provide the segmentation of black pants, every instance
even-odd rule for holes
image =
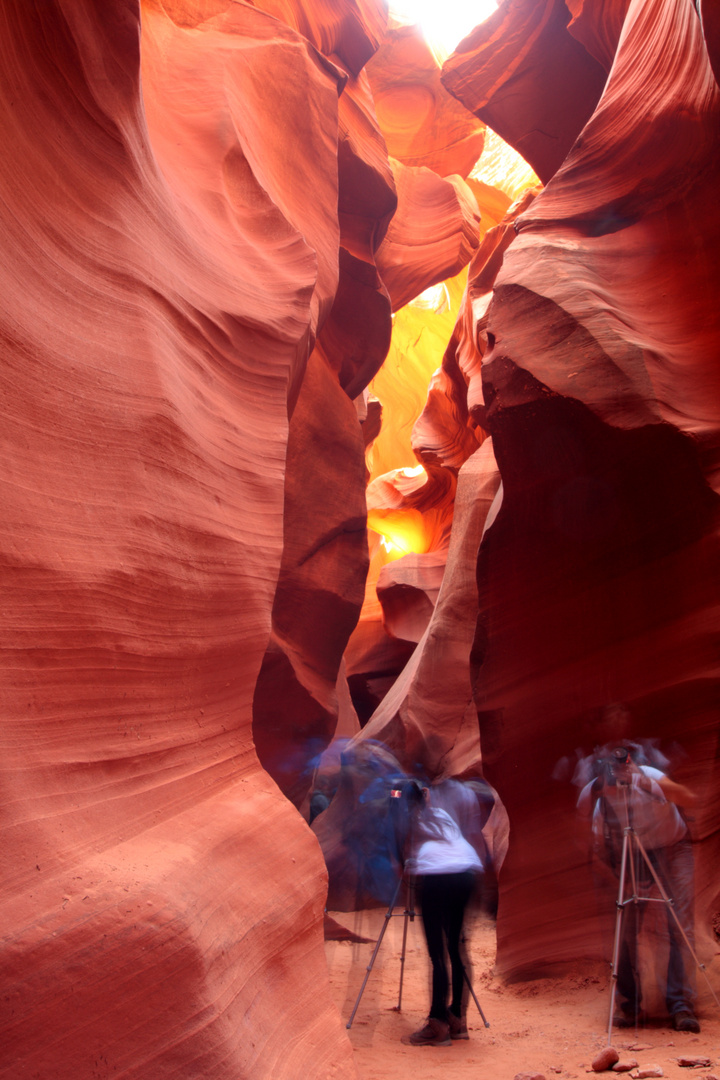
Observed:
[[[457,873],[425,875],[418,879],[423,923],[429,955],[432,966],[432,1000],[429,1016],[441,1020],[447,1020],[449,984],[445,953],[445,942],[450,960],[452,980],[452,997],[450,1007],[455,1016],[461,1016],[464,981],[464,969],[460,951],[460,942],[465,909],[473,891],[475,877],[472,870]]]

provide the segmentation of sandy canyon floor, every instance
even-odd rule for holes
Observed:
[[[468,1077],[483,1077],[489,1080],[512,1080],[518,1073],[570,1080],[592,1074],[591,1062],[607,1044],[610,967],[582,965],[562,978],[542,978],[508,985],[493,974],[495,951],[495,922],[481,912],[468,918],[466,926],[476,994],[490,1026],[486,1028],[472,1000],[468,1010],[469,1041],[456,1041],[449,1047],[415,1047],[402,1044],[401,1038],[424,1024],[429,1002],[428,963],[421,922],[409,922],[401,1012],[397,1011],[404,918],[397,914],[390,921],[349,1033],[361,1080],[457,1080]],[[708,993],[701,995],[701,1034],[676,1033],[667,1022],[652,1023],[638,1031],[613,1031],[613,1043],[622,1059],[635,1058],[641,1068],[659,1065],[665,1078],[720,1077],[720,1012]],[[374,945],[328,940],[326,950],[333,995],[345,1023],[351,1016]],[[383,910],[332,914],[335,920],[355,934],[376,941],[385,920]],[[681,1067],[679,1057],[709,1058],[713,1065],[699,1068]],[[699,975],[700,990],[705,980]]]

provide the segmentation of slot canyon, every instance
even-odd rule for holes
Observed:
[[[626,703],[637,739],[654,741],[698,800],[692,815],[696,947],[720,989],[720,668],[720,8],[710,0],[504,0],[445,56],[378,0],[7,0],[0,5],[2,502],[1,713],[2,1004],[0,1074],[3,1080],[324,1080],[359,1077],[351,1039],[330,987],[325,942],[329,915],[375,907],[352,842],[363,821],[361,776],[396,762],[405,776],[485,782],[495,798],[487,840],[497,872],[495,977],[509,985],[607,958],[587,843],[579,842],[573,764],[597,745],[605,706]],[[338,793],[311,823],[310,798],[319,777]]]

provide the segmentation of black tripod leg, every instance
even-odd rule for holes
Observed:
[[[401,1012],[402,992],[403,988],[404,972],[408,926],[408,921],[415,919],[414,900],[414,887],[411,881],[408,881],[407,887],[406,902],[404,913],[404,920],[402,946],[401,955],[401,965],[398,1001],[395,1011]]]
[[[486,1018],[482,1009],[464,965],[463,966],[463,975],[469,989],[470,994],[471,994],[486,1028],[490,1027],[489,1021]]]
[[[402,881],[402,877],[398,882],[392,899],[384,918],[384,922],[369,963],[356,1001],[345,1028],[350,1029],[367,983],[386,930],[389,923]]]

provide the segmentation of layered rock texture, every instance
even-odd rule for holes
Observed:
[[[5,151],[0,166],[3,457],[0,544],[5,592],[0,616],[3,998],[0,1076],[49,1080],[354,1077],[350,1042],[328,992],[322,940],[328,877],[320,846],[302,816],[316,763],[335,733],[353,736],[353,761],[382,739],[384,765],[440,779],[485,775],[506,805],[511,837],[500,879],[498,967],[514,974],[601,949],[584,849],[574,844],[574,791],[558,764],[594,742],[597,713],[608,700],[629,702],[638,734],[684,744],[678,776],[702,795],[696,821],[700,943],[718,903],[717,662],[720,279],[718,21],[712,5],[681,0],[507,3],[440,70],[415,31],[386,25],[384,5],[367,0],[242,3],[224,0],[7,0],[0,18],[0,103]],[[547,186],[515,197],[472,165],[494,143],[486,122],[526,156]],[[360,793],[350,785],[316,832],[336,855]],[[407,388],[381,410],[367,386],[393,371]],[[420,335],[428,354],[408,360]],[[508,844],[500,823],[496,866]]]
[[[695,820],[699,925],[703,935],[717,902],[717,683],[712,644],[718,629],[718,453],[720,312],[713,298],[719,277],[718,224],[708,211],[718,179],[719,91],[695,6],[674,0],[657,4],[640,0],[629,5],[604,93],[559,170],[518,220],[489,304],[476,329],[483,348],[482,404],[473,402],[471,412],[490,433],[503,481],[503,505],[479,552],[480,615],[473,652],[485,772],[507,802],[513,838],[504,871],[497,948],[501,967],[512,972],[593,949],[590,884],[571,855],[572,790],[553,779],[554,764],[575,747],[592,748],[597,711],[606,701],[628,701],[638,734],[681,743],[687,755],[677,774],[701,796]]]
[[[274,781],[299,803],[313,746],[324,747],[336,728],[340,658],[362,602],[366,567],[364,443],[353,400],[382,363],[390,340],[391,299],[373,260],[398,202],[393,173],[362,68],[384,31],[385,13],[373,4],[262,9],[232,2],[21,2],[5,4],[0,39],[4,146],[2,167],[3,490],[2,729],[4,1008],[0,1068],[3,1076],[86,1077],[122,1072],[126,1077],[354,1076],[349,1043],[328,994],[321,939],[327,874],[316,841]],[[434,190],[449,251],[412,274],[421,289],[476,246],[474,197],[436,176]]]
[[[527,192],[499,225],[487,232],[470,265],[459,317],[412,437],[412,449],[428,471],[424,485],[404,479],[376,481],[368,490],[371,526],[391,538],[398,514],[420,508],[424,546],[379,570],[377,588],[386,636],[415,646],[390,686],[368,680],[381,697],[358,740],[380,737],[406,769],[439,779],[481,767],[509,810],[510,844],[500,879],[498,967],[519,976],[582,955],[603,955],[614,914],[614,897],[598,907],[585,834],[578,831],[571,763],[598,743],[602,708],[614,700],[628,703],[636,737],[657,739],[669,751],[673,773],[700,796],[690,827],[696,843],[697,925],[701,961],[715,955],[709,929],[717,911],[718,811],[717,782],[718,482],[718,228],[711,206],[718,179],[718,98],[712,18],[681,0],[656,3],[506,5],[463,43],[443,68],[442,83],[530,158],[547,185]],[[433,492],[436,465],[463,478],[471,468],[477,557],[477,609],[462,578],[461,545],[472,529],[458,493],[450,492],[448,533],[430,532],[418,495]],[[498,479],[478,465],[489,449],[483,435],[490,434]],[[362,620],[349,648],[366,647],[368,631]],[[554,117],[554,128],[537,123],[539,109]],[[482,500],[496,498],[483,526]],[[472,744],[475,709],[481,742]],[[447,564],[438,590],[438,557]],[[467,634],[474,638],[467,672]]]
[[[4,5],[0,96],[5,146],[2,165],[4,442],[2,552],[6,590],[2,616],[3,987],[2,1076],[84,1077],[121,1074],[130,1077],[354,1075],[349,1047],[323,988],[322,923],[325,867],[308,830],[256,759],[251,730],[252,699],[270,637],[271,616],[282,557],[288,419],[313,343],[338,291],[338,94],[345,76],[294,30],[255,8],[232,4],[42,3]],[[285,145],[288,125],[301,137]]]

